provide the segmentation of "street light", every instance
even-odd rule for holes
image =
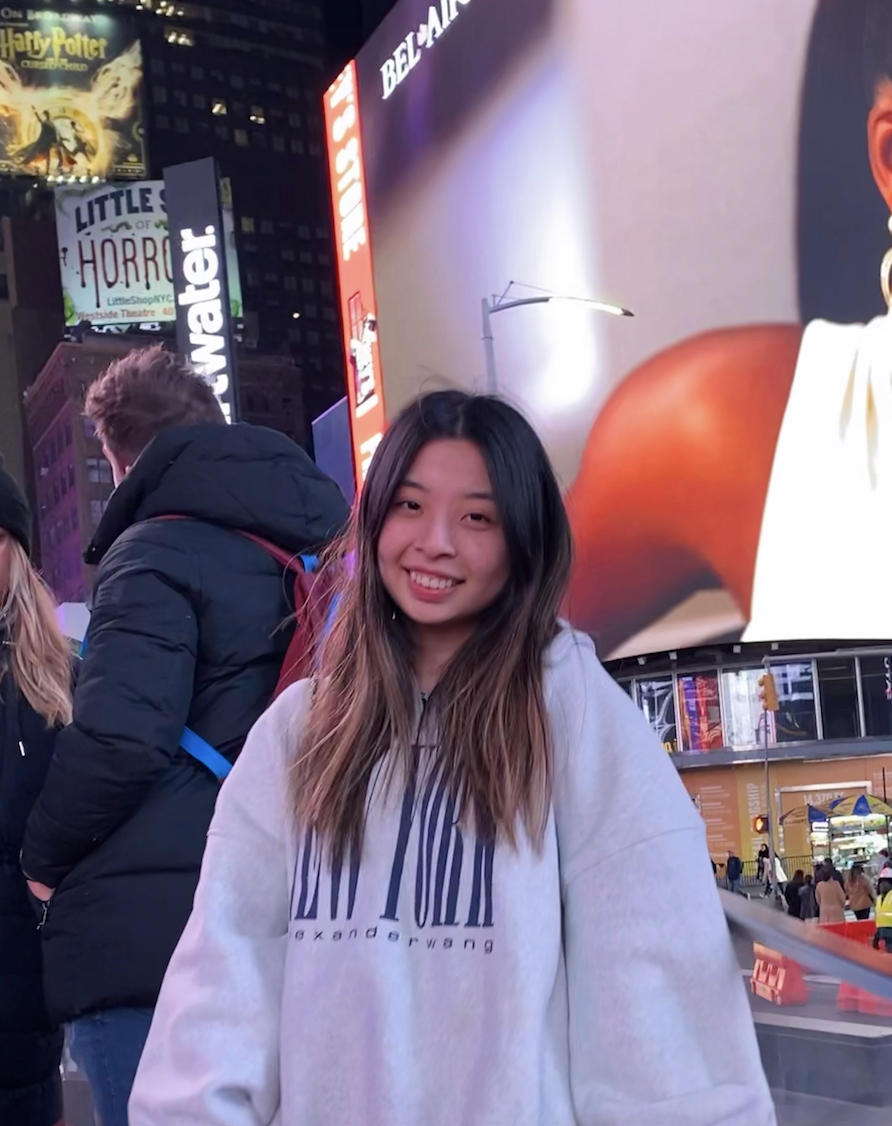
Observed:
[[[554,294],[544,292],[536,296],[506,300],[507,295],[515,284],[511,282],[501,297],[482,298],[483,338],[486,362],[486,385],[488,394],[496,393],[497,387],[497,377],[494,344],[491,322],[491,317],[495,314],[522,307],[546,304],[554,302],[574,302],[584,304],[598,312],[606,313],[613,316],[628,317],[635,316],[630,310],[614,304],[578,296]]]

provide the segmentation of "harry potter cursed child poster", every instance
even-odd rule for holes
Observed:
[[[80,15],[6,8],[0,13],[0,174],[83,179],[141,179],[147,171],[142,115],[143,66],[140,45],[126,19],[106,14]]]

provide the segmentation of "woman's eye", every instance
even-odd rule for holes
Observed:
[[[482,525],[492,523],[491,519],[484,513],[470,513],[467,518],[473,523]]]
[[[409,499],[404,499],[396,502],[395,506],[397,509],[409,512],[415,512],[420,511],[420,505],[417,501]]]

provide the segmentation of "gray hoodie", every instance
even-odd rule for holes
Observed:
[[[634,705],[600,667],[590,641],[565,629],[549,652],[545,686],[555,748],[554,798],[544,846],[490,847],[456,824],[455,809],[434,778],[412,790],[372,786],[363,854],[333,873],[309,834],[295,830],[287,806],[286,770],[310,695],[306,683],[292,688],[259,720],[218,800],[192,916],[168,971],[130,1104],[130,1126],[622,1126],[646,1121],[666,1126],[774,1126],[775,1114],[760,1062],[751,1015],[710,869],[703,826],[667,755]],[[612,895],[617,864],[639,895]],[[651,869],[655,849],[661,857],[661,875]]]

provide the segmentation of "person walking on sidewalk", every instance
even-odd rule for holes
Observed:
[[[726,865],[726,876],[728,883],[728,890],[735,893],[741,893],[741,883],[743,872],[743,863],[733,850],[728,849],[728,859]]]
[[[871,909],[876,899],[876,897],[872,884],[865,874],[862,864],[855,863],[852,867],[845,885],[850,908],[854,913],[857,920],[869,920]]]
[[[49,1020],[44,1000],[39,917],[28,894],[19,861],[27,817],[46,777],[58,728],[71,719],[71,653],[57,623],[54,601],[30,562],[31,516],[21,489],[3,467],[0,458],[0,1123],[4,1126],[53,1126],[62,1119],[60,1064],[63,1032]]]
[[[517,411],[500,401],[449,390],[422,397],[392,422],[370,466],[351,541],[356,574],[344,585],[317,679],[289,688],[256,725],[217,805],[192,916],[169,968],[130,1103],[130,1126],[219,1126],[359,1124],[366,1126],[575,1126],[648,1121],[689,1126],[773,1126],[775,1117],[738,968],[709,863],[704,825],[663,748],[634,704],[600,666],[590,639],[561,625],[558,617],[571,562],[571,538],[558,484],[539,440]],[[604,895],[620,856],[627,896]],[[645,832],[626,815],[631,800],[649,810]],[[663,876],[653,880],[655,849]]]
[[[804,881],[803,886],[799,889],[800,907],[799,918],[804,921],[809,921],[813,920],[817,917],[818,911],[815,891],[814,876],[809,873],[804,875]]]
[[[892,954],[892,869],[886,868],[880,874],[878,885],[878,893],[876,911],[876,930],[873,941],[874,948],[879,949],[881,943],[884,943],[886,952]]]
[[[792,917],[801,918],[802,903],[800,893],[805,884],[804,872],[801,870],[796,870],[792,879],[787,884],[784,890],[784,897],[788,907],[788,914]]]
[[[828,872],[823,865],[819,873],[819,881],[815,890],[816,901],[819,909],[819,922],[823,924],[845,922],[846,895],[842,887]]]
[[[37,893],[48,900],[44,947],[47,999],[53,1018],[71,1023],[71,1053],[90,1083],[103,1126],[125,1126],[128,1097],[164,972],[191,910],[209,823],[220,788],[217,776],[179,747],[187,727],[231,763],[237,758],[247,733],[271,699],[293,629],[294,609],[280,563],[243,533],[259,536],[292,554],[313,551],[340,531],[349,513],[339,489],[295,443],[280,433],[249,425],[227,425],[210,386],[173,354],[157,346],[116,360],[89,389],[85,412],[96,428],[117,486],[86,555],[98,568],[85,656],[75,692],[73,724],[60,734],[50,773],[29,821],[21,863]]]

